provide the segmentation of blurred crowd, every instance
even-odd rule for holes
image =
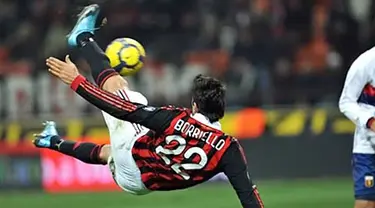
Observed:
[[[228,89],[228,104],[232,106],[253,106],[302,104],[306,105],[329,104],[336,105],[347,69],[355,57],[362,51],[375,45],[375,23],[373,14],[375,2],[371,0],[191,0],[116,0],[98,1],[103,7],[104,13],[108,19],[108,25],[98,33],[98,40],[103,47],[116,37],[133,37],[145,45],[149,59],[154,62],[173,64],[180,71],[186,63],[200,63],[209,67],[209,73],[225,81]],[[61,57],[67,53],[76,53],[67,47],[65,38],[75,21],[74,14],[89,1],[59,0],[0,0],[0,78],[5,79],[11,74],[29,74],[35,76],[45,72],[44,59],[53,55]]]

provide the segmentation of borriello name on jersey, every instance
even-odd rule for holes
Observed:
[[[185,121],[180,119],[181,120],[178,120],[174,127],[175,130],[185,134],[190,137],[196,138],[201,140],[210,145],[217,150],[221,150],[225,145],[226,142],[225,139],[219,139],[217,135],[213,135],[213,133],[204,131]]]

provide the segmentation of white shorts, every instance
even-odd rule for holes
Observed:
[[[110,134],[111,154],[108,164],[114,178],[119,187],[128,192],[133,194],[140,195],[146,194],[150,192],[143,183],[141,177],[141,173],[132,156],[132,148],[137,138],[147,133],[149,130],[142,126],[117,119],[106,113],[102,112]],[[117,92],[117,95],[126,100],[142,104],[147,105],[147,99],[140,93],[124,89]]]

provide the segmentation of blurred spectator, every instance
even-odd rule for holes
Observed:
[[[312,26],[311,30],[312,30],[311,36],[307,43],[303,44],[298,50],[296,54],[295,67],[296,72],[300,74],[310,73],[313,71],[317,72],[317,71],[321,72],[327,68],[327,56],[329,52],[330,48],[329,43],[327,42],[324,28],[327,21],[327,10],[323,7],[319,6],[314,9],[312,21]]]
[[[60,1],[62,0],[54,2],[56,3],[56,4],[55,8],[51,11],[54,15],[51,18],[51,25],[48,29],[45,35],[44,43],[43,44],[44,48],[43,55],[41,58],[43,58],[54,55],[60,55],[62,51],[66,51],[67,46],[65,37],[69,32],[70,28],[66,21],[67,17],[66,11],[68,6],[66,1]]]

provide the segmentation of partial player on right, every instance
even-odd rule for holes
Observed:
[[[116,182],[125,191],[139,195],[146,194],[155,191],[165,191],[189,188],[204,182],[221,172],[225,173],[236,192],[244,208],[264,208],[256,187],[249,176],[247,164],[242,148],[236,139],[222,131],[219,121],[224,115],[225,109],[225,88],[221,82],[213,78],[200,75],[193,80],[192,99],[192,109],[178,108],[170,106],[158,107],[148,106],[147,100],[142,94],[130,90],[125,80],[111,67],[108,59],[96,43],[94,39],[95,24],[99,13],[99,8],[96,4],[85,8],[80,15],[78,20],[68,39],[71,46],[80,48],[83,55],[91,66],[92,74],[97,86],[91,83],[79,73],[75,66],[67,56],[65,62],[54,58],[47,59],[47,65],[52,73],[70,86],[79,95],[100,109],[106,112],[105,120],[110,132],[111,145],[100,145],[88,142],[79,143],[66,140],[58,135],[53,122],[48,122],[43,132],[38,135],[34,143],[38,148],[47,148],[73,157],[90,164],[104,164],[109,163]],[[134,124],[141,128],[138,132]]]
[[[354,137],[352,162],[354,186],[355,204],[355,208],[375,208],[375,188],[374,184],[375,170],[375,114],[375,48],[372,48],[359,56],[352,64],[348,72],[339,102],[340,111],[347,116],[350,120],[354,122],[356,126]]]

